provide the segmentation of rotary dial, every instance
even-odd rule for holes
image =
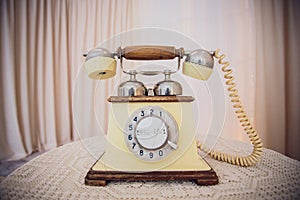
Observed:
[[[138,158],[142,160],[149,161],[157,161],[162,159],[169,155],[173,151],[177,149],[178,135],[178,127],[176,122],[169,112],[158,106],[154,106],[152,107],[145,107],[137,110],[130,116],[125,128],[125,142],[130,152],[131,152]]]

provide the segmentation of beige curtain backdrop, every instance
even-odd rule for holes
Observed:
[[[72,117],[72,92],[77,73],[83,61],[83,52],[96,46],[102,41],[118,33],[132,28],[134,9],[131,1],[79,1],[73,0],[69,1],[51,0],[41,1],[37,0],[23,1],[1,1],[0,66],[1,85],[0,90],[1,96],[0,101],[0,159],[16,159],[21,158],[39,149],[50,149],[69,142],[81,137],[76,133]],[[89,97],[91,88],[82,91],[81,98]],[[89,124],[90,120],[86,119],[82,123]],[[86,130],[86,137],[90,136],[89,130]],[[113,83],[104,83],[104,88]],[[85,105],[93,103],[84,101]]]
[[[109,37],[132,28],[157,27],[175,30],[188,36],[209,50],[220,48],[227,56],[232,65],[240,93],[247,112],[262,138],[265,146],[300,160],[299,144],[300,140],[299,113],[300,102],[299,85],[300,70],[299,29],[299,1],[257,1],[253,0],[243,1],[238,0],[218,1],[193,0],[185,1],[134,1],[31,1],[1,1],[0,62],[0,94],[0,159],[15,159],[23,157],[37,150],[53,148],[77,139],[95,135],[98,130],[94,128],[97,123],[92,108],[94,104],[93,91],[98,87],[97,83],[88,84],[80,78],[80,71],[83,60],[82,53],[96,46]],[[223,136],[239,140],[248,141],[235,117],[229,100],[226,104],[226,118],[222,132]],[[100,115],[98,120],[106,125],[108,110],[104,100],[112,93],[116,78],[101,82],[98,96]],[[81,100],[74,103],[72,99],[74,84],[77,92],[75,98]],[[75,120],[82,122],[79,128],[74,122],[74,108],[76,108]],[[88,117],[80,114],[87,110],[91,112]],[[119,69],[117,77],[121,76]]]
[[[298,145],[300,144],[300,77],[300,41],[299,37],[300,33],[300,1],[254,1],[256,22],[256,80],[255,123],[262,136],[265,146],[286,154],[294,158],[300,159],[300,149]]]

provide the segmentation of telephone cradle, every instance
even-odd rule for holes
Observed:
[[[92,79],[106,79],[115,75],[116,65],[115,57],[119,58],[121,67],[124,73],[130,75],[130,80],[119,85],[118,96],[112,96],[108,98],[110,109],[105,151],[89,170],[85,178],[85,184],[93,186],[104,186],[110,181],[157,181],[190,180],[194,181],[199,185],[211,185],[218,184],[218,176],[212,168],[198,153],[198,149],[202,150],[215,159],[242,166],[249,166],[256,163],[262,153],[262,144],[255,130],[250,123],[239,100],[231,72],[228,68],[229,63],[223,61],[224,55],[219,56],[218,51],[210,52],[203,50],[196,50],[186,54],[183,48],[177,49],[167,46],[132,46],[118,49],[116,53],[112,53],[105,49],[101,48],[91,50],[86,56],[85,68]],[[227,81],[228,89],[230,96],[234,100],[237,116],[248,135],[253,145],[253,151],[249,156],[239,157],[226,154],[205,148],[196,139],[196,131],[194,123],[192,103],[195,99],[191,96],[183,96],[181,84],[171,79],[170,76],[179,70],[181,64],[180,59],[186,58],[183,64],[183,74],[202,80],[207,80],[212,72],[213,64],[213,57],[218,58],[223,67],[224,77]],[[178,58],[178,68],[175,72],[170,70],[158,71],[140,71],[132,70],[128,72],[124,70],[122,59],[133,60],[154,60],[171,59]],[[153,94],[140,82],[136,80],[136,74],[149,75],[165,74],[165,80],[156,84],[152,90]]]

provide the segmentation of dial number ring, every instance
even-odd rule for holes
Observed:
[[[136,110],[129,118],[124,129],[124,139],[129,151],[133,154],[139,159],[146,161],[157,161],[163,159],[169,155],[172,151],[176,150],[177,146],[178,138],[178,128],[177,124],[175,120],[169,112],[158,106],[151,106],[147,107],[144,107]]]

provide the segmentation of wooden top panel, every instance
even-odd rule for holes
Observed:
[[[193,102],[194,100],[195,99],[191,96],[144,96],[128,97],[116,96],[112,96],[108,98],[109,103],[110,102],[125,102],[123,103],[130,102]]]

